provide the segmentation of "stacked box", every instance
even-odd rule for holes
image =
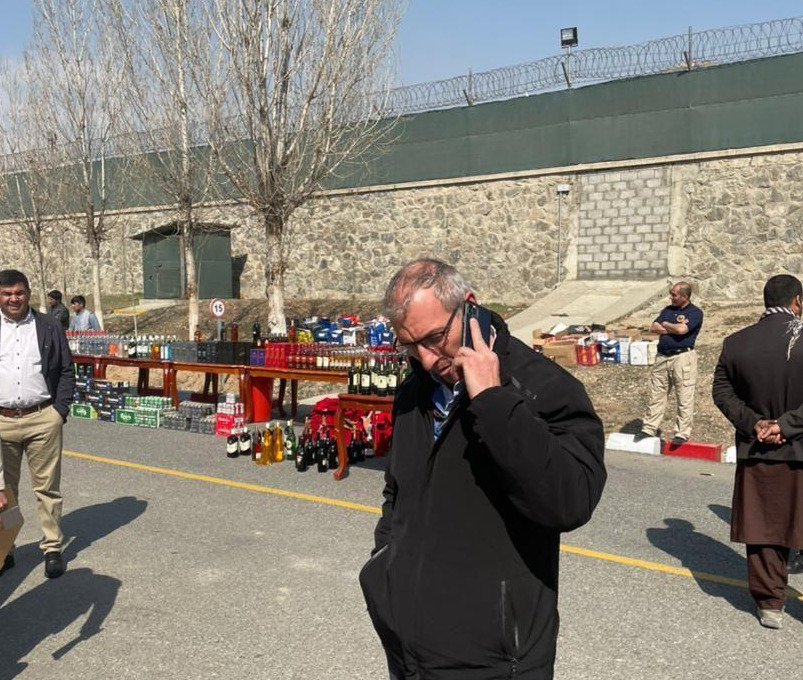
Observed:
[[[266,351],[262,348],[255,348],[250,350],[249,365],[254,366],[265,366],[266,356]]]
[[[603,363],[621,363],[621,358],[620,342],[617,340],[604,340],[599,343],[600,358]]]
[[[150,428],[158,428],[163,414],[165,410],[159,408],[144,406],[140,406],[135,409],[137,422],[136,423],[139,427]]]
[[[202,363],[217,363],[217,347],[218,343],[214,342],[199,342],[197,345],[197,362]]]
[[[216,414],[212,414],[204,417],[200,419],[199,424],[199,433],[210,435],[216,435]]]
[[[75,418],[84,419],[97,419],[97,413],[91,405],[84,403],[72,403],[70,409],[70,415]]]
[[[76,397],[80,397],[79,403],[91,406],[99,420],[114,422],[116,410],[123,407],[125,398],[131,388],[127,382],[121,382],[115,383],[107,380],[89,379],[83,377],[79,379],[81,387],[76,389]],[[78,415],[77,417],[87,417]]]
[[[179,411],[185,419],[185,428],[192,432],[201,432],[201,420],[215,413],[215,405],[203,402],[186,401],[179,404]]]
[[[136,416],[136,412],[134,409],[118,408],[115,413],[115,423],[129,425],[137,425]]]
[[[188,421],[184,414],[178,411],[169,411],[162,414],[160,422],[160,426],[165,429],[184,431],[188,430]]]

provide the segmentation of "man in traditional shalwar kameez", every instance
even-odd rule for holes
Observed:
[[[765,311],[756,323],[726,338],[715,373],[712,391],[714,402],[736,429],[737,460],[731,518],[731,540],[746,544],[749,590],[756,603],[760,624],[768,628],[781,628],[789,549],[803,546],[803,378],[803,323],[800,318],[803,307],[803,287],[798,279],[789,275],[777,275],[768,280],[764,289]]]

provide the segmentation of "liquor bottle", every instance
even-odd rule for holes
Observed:
[[[377,367],[375,380],[376,390],[376,395],[380,397],[388,397],[388,379],[387,381],[388,374],[386,364],[384,360],[381,360]]]
[[[284,452],[283,433],[279,421],[276,421],[273,433],[273,462],[278,463],[284,461]]]
[[[197,342],[201,342],[202,340],[202,334],[200,330],[196,330],[194,334],[194,341]]]
[[[398,374],[396,364],[392,360],[388,362],[387,385],[387,392],[388,396],[394,397],[396,393],[398,385]]]
[[[262,461],[261,459],[263,454],[262,447],[262,436],[259,428],[256,428],[254,437],[252,445],[252,461],[254,464],[261,465]]]
[[[296,334],[295,319],[291,320],[287,335],[288,342],[292,343],[296,342]]]
[[[316,456],[317,471],[320,473],[328,471],[328,453],[326,445],[319,433],[319,436],[316,449]]]
[[[263,453],[261,461],[262,465],[269,465],[272,463],[273,449],[273,434],[269,423],[266,423],[263,433],[262,448],[262,453]]]
[[[137,353],[137,342],[136,338],[132,336],[128,339],[127,350],[127,355],[129,359],[136,359]]]
[[[310,436],[305,447],[305,456],[307,464],[310,467],[316,464],[318,448],[318,441],[312,436]]]
[[[220,335],[219,339],[222,343],[227,341],[227,335],[228,331],[227,327],[225,323],[221,323],[220,328]]]
[[[230,336],[231,342],[239,342],[239,325],[233,321],[230,325]]]
[[[258,346],[261,335],[261,327],[258,321],[254,321],[252,328],[252,341],[255,347]]]
[[[251,458],[252,454],[252,437],[250,432],[246,428],[239,436],[239,456],[246,456]]]
[[[364,359],[361,360],[360,375],[360,386],[359,393],[362,395],[370,395],[371,391],[371,373],[367,363]]]
[[[336,469],[339,467],[338,452],[336,438],[332,437],[327,434],[327,439],[326,441],[327,445],[328,465],[330,469]]]
[[[227,436],[226,454],[228,458],[235,458],[239,456],[239,439],[237,433],[232,433]]]
[[[365,461],[365,444],[363,430],[359,429],[357,435],[355,449],[355,462],[360,463]]]
[[[349,364],[348,375],[348,388],[347,390],[349,394],[355,394],[359,392],[359,388],[360,374],[356,366],[354,360]]]
[[[308,469],[305,446],[300,446],[296,449],[295,462],[295,467],[298,472],[303,472]]]
[[[295,434],[292,420],[288,420],[285,426],[283,435],[284,443],[284,458],[291,461],[295,459],[296,449],[297,448]]]

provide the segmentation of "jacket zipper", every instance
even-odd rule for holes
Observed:
[[[512,678],[517,674],[517,666],[518,660],[513,651],[518,649],[518,629],[517,624],[514,620],[510,622],[513,626],[513,649],[511,649],[507,633],[508,623],[508,610],[507,606],[508,602],[507,581],[501,580],[501,599],[502,637],[505,647],[505,652],[509,655],[510,671],[509,677]]]

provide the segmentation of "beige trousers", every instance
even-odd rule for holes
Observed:
[[[674,390],[677,403],[677,416],[674,435],[689,439],[691,435],[694,407],[694,400],[697,377],[697,352],[693,350],[671,356],[658,355],[649,377],[648,411],[643,421],[642,430],[651,435],[655,435],[660,427],[666,407],[670,390]]]
[[[0,415],[0,445],[2,453],[5,483],[19,499],[19,487],[23,454],[27,458],[32,488],[36,497],[38,518],[43,534],[40,547],[43,552],[60,551],[63,537],[60,527],[62,508],[62,498],[60,490],[63,418],[51,405],[39,412],[17,418],[11,418]]]

